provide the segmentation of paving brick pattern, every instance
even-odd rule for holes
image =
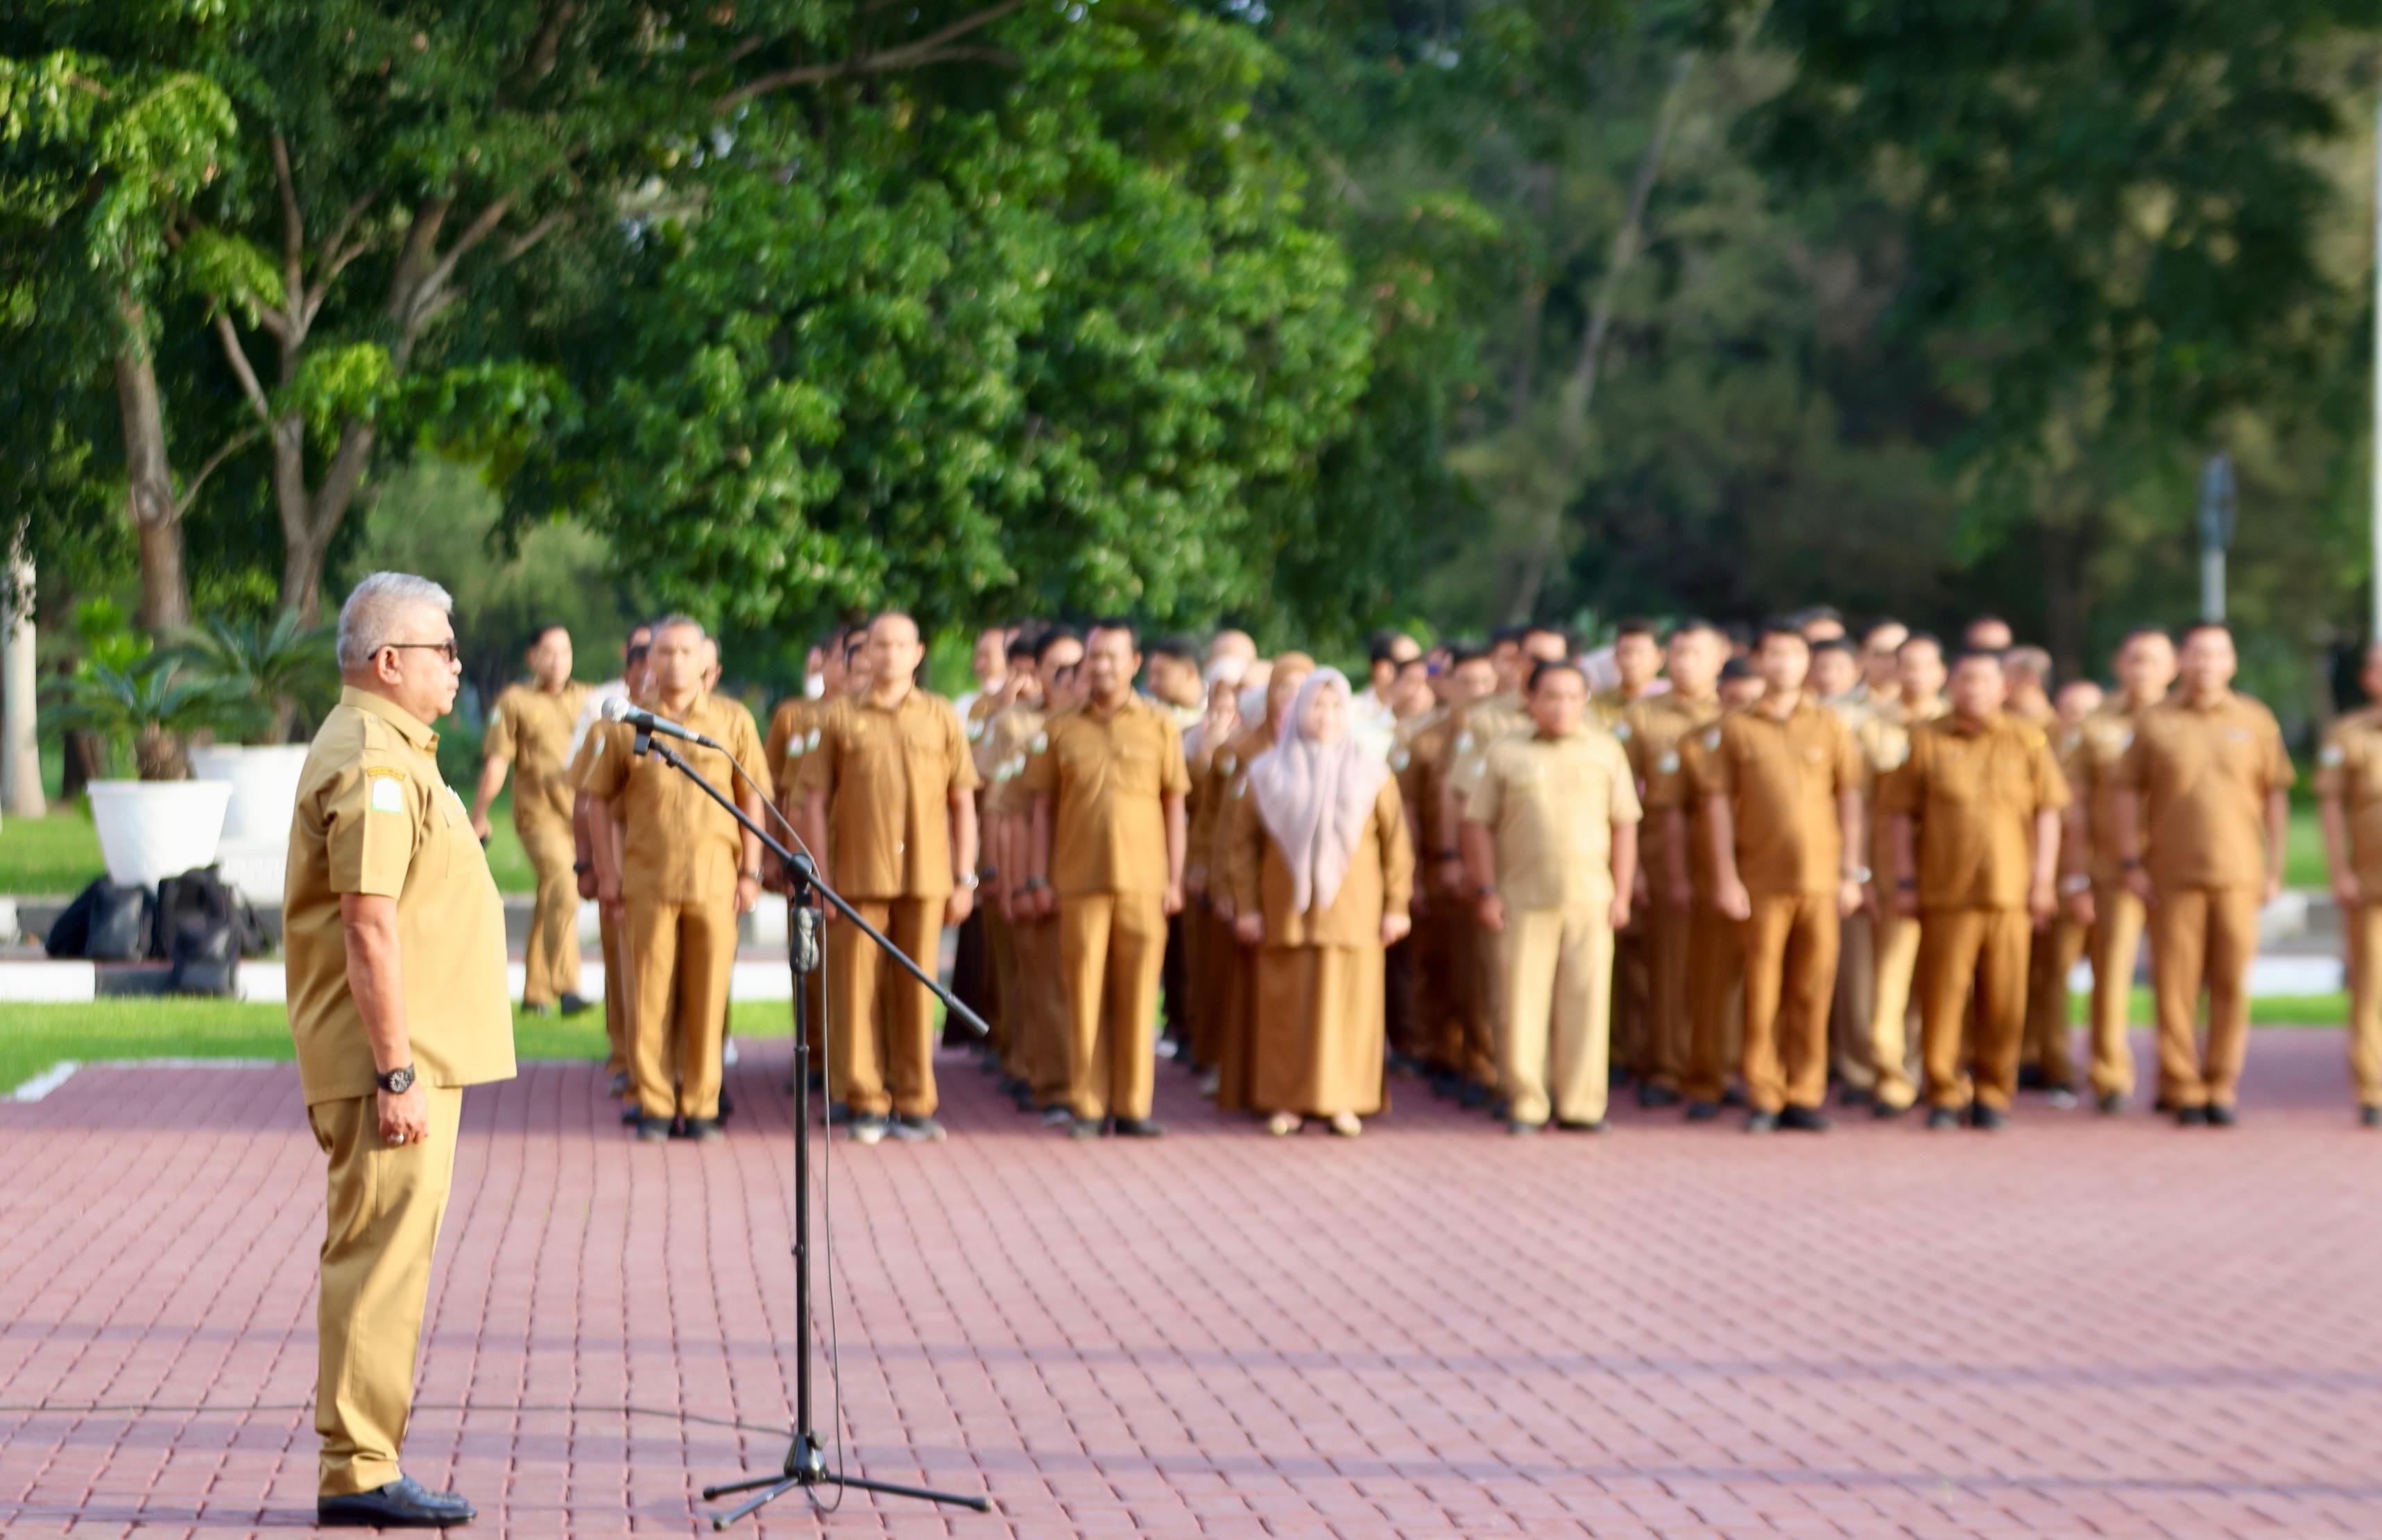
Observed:
[[[854,1497],[824,1520],[796,1495],[765,1514],[759,1534],[1344,1540],[1395,1536],[2382,1535],[2382,1139],[2351,1126],[2337,1033],[2265,1031],[2253,1043],[2242,1128],[2196,1131],[2025,1107],[2009,1135],[1922,1134],[1908,1123],[1760,1140],[1623,1111],[1615,1135],[1513,1140],[1408,1089],[1362,1140],[1274,1140],[1207,1111],[1161,1066],[1166,1142],[1073,1145],[1007,1113],[975,1071],[946,1060],[948,1145],[836,1150],[835,1216],[847,1459],[866,1474],[989,1494],[991,1518]],[[724,1147],[634,1148],[611,1123],[591,1068],[546,1064],[468,1100],[456,1195],[436,1276],[410,1470],[476,1499],[482,1535],[691,1534],[701,1527],[700,1485],[780,1459],[792,1390],[789,1144],[782,1053],[750,1054],[730,1079],[743,1110]],[[92,1070],[40,1103],[0,1113],[0,1534],[233,1535],[307,1528],[314,1492],[313,1275],[322,1179],[289,1069]]]

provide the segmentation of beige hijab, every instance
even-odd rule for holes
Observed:
[[[1261,821],[1274,840],[1292,878],[1295,913],[1329,910],[1347,872],[1389,770],[1378,757],[1369,755],[1346,733],[1336,744],[1321,744],[1306,735],[1305,720],[1318,691],[1334,691],[1345,706],[1351,694],[1347,679],[1336,670],[1323,667],[1308,676],[1277,730],[1275,746],[1253,761],[1246,777]]]

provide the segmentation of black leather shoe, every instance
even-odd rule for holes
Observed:
[[[1946,1107],[1935,1107],[1929,1112],[1924,1127],[1930,1132],[1956,1129],[1959,1125],[1959,1115],[1953,1109]]]
[[[1607,1131],[1608,1125],[1604,1120],[1558,1119],[1555,1124],[1559,1130],[1567,1132],[1601,1135]]]
[[[2121,1115],[2128,1111],[2128,1099],[2124,1094],[2113,1091],[2100,1094],[2095,1100],[2095,1111],[2102,1115]]]
[[[2194,1106],[2182,1108],[2176,1112],[2175,1118],[2179,1127],[2204,1127],[2210,1121],[2206,1108]]]
[[[1074,1118],[1071,1116],[1064,1128],[1068,1139],[1078,1140],[1096,1140],[1101,1136],[1101,1121],[1096,1118]]]
[[[662,1143],[670,1139],[672,1120],[665,1116],[648,1116],[639,1115],[636,1119],[636,1140],[641,1142]]]
[[[1716,1120],[1720,1110],[1716,1103],[1703,1101],[1687,1103],[1684,1116],[1687,1122],[1703,1122]]]
[[[635,1127],[640,1123],[642,1115],[634,1103],[622,1107],[620,1115],[620,1120],[623,1127]]]
[[[1165,1129],[1160,1125],[1148,1118],[1132,1119],[1119,1118],[1112,1121],[1112,1131],[1116,1137],[1133,1139],[1155,1139],[1163,1137]]]
[[[1637,1103],[1641,1108],[1655,1109],[1667,1108],[1679,1104],[1681,1098],[1676,1090],[1651,1082],[1640,1082],[1637,1091]]]
[[[1743,1088],[1732,1085],[1723,1093],[1722,1105],[1732,1108],[1750,1106]]]
[[[718,1119],[690,1118],[685,1121],[683,1137],[688,1140],[700,1143],[713,1143],[721,1141],[725,1136]]]
[[[1836,1096],[1838,1106],[1848,1108],[1857,1108],[1873,1103],[1875,1099],[1872,1091],[1850,1085],[1840,1086]]]
[[[2368,1105],[2361,1108],[2359,1120],[2362,1127],[2372,1129],[2382,1129],[2382,1105]]]
[[[1768,1135],[1777,1130],[1781,1123],[1780,1115],[1758,1111],[1749,1114],[1743,1130],[1750,1135]]]
[[[368,1492],[317,1499],[318,1525],[322,1527],[360,1528],[447,1528],[469,1522],[477,1515],[467,1501],[452,1494],[431,1494],[411,1477],[403,1477]]]
[[[2234,1105],[2211,1103],[2204,1110],[2205,1122],[2208,1126],[2219,1127],[2232,1127],[2238,1124],[2238,1114]]]
[[[2008,1115],[1998,1109],[1979,1103],[1971,1108],[1970,1118],[1971,1127],[1981,1131],[1996,1132],[2006,1129],[2008,1125]]]
[[[1898,1117],[1911,1109],[1911,1103],[1897,1103],[1886,1101],[1872,1099],[1871,1115],[1876,1120],[1888,1120]]]
[[[592,1008],[590,1002],[575,993],[564,993],[559,1002],[559,1013],[563,1017],[573,1017],[585,1013]]]
[[[1778,1116],[1778,1127],[1786,1130],[1817,1133],[1828,1132],[1832,1126],[1831,1121],[1817,1109],[1794,1106],[1788,1106]]]

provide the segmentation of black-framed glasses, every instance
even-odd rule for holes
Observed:
[[[438,642],[383,644],[385,647],[391,649],[421,649],[436,651],[450,664],[460,661],[460,654],[456,641],[452,638]]]

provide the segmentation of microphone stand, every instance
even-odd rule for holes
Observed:
[[[793,1036],[794,1217],[795,1304],[801,1341],[796,1368],[796,1426],[780,1470],[767,1475],[703,1488],[704,1500],[751,1491],[759,1495],[710,1520],[719,1532],[793,1489],[829,1486],[903,1497],[989,1513],[989,1499],[872,1481],[827,1470],[814,1422],[812,1381],[809,1142],[809,1064],[804,976],[817,967],[821,905],[830,906],[860,934],[875,943],[980,1036],[989,1032],[980,1017],[860,916],[847,901],[820,881],[811,856],[788,849],[669,747],[641,729],[634,736],[633,753],[652,755],[687,777],[786,865],[790,873],[789,964],[792,978]]]

